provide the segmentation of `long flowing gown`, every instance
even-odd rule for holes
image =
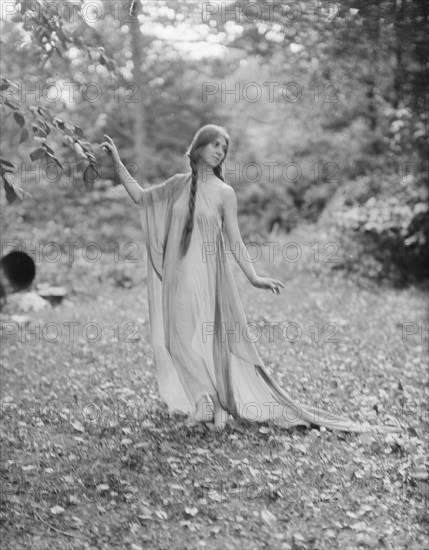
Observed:
[[[269,420],[286,427],[294,425],[317,425],[340,430],[361,432],[384,427],[361,424],[319,408],[312,408],[291,399],[268,373],[251,339],[244,337],[242,329],[247,323],[235,280],[225,253],[221,192],[222,182],[198,184],[194,215],[194,225],[188,252],[183,258],[179,257],[179,243],[188,212],[188,207],[191,173],[175,175],[161,184],[142,189],[139,204],[142,226],[147,252],[147,282],[150,326],[159,391],[170,412],[194,413],[198,400],[203,394],[216,395],[222,406],[234,417],[260,422]]]

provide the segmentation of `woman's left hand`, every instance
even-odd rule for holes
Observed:
[[[252,284],[257,288],[270,289],[275,294],[280,294],[280,287],[285,288],[285,285],[280,281],[276,279],[265,277],[258,277],[254,283]]]

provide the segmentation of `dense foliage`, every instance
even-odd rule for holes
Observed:
[[[59,10],[45,0],[16,0],[16,11],[2,20],[3,50],[0,97],[3,134],[0,168],[6,199],[11,203],[41,183],[52,185],[66,177],[76,187],[91,189],[97,181],[115,180],[115,173],[97,147],[106,132],[116,140],[124,161],[141,184],[156,183],[188,168],[184,153],[197,128],[211,121],[226,126],[231,136],[231,149],[226,165],[227,179],[239,194],[240,222],[245,238],[264,239],[276,228],[287,232],[300,223],[315,222],[337,194],[347,193],[348,216],[337,216],[342,235],[362,251],[343,265],[354,271],[366,256],[375,264],[366,274],[384,278],[399,268],[402,278],[425,276],[420,259],[427,249],[426,204],[428,140],[427,90],[428,68],[428,7],[418,0],[345,0],[335,3],[300,4],[295,10],[280,3],[277,10],[261,0],[252,3],[252,11],[244,0],[216,9],[183,0],[120,4],[104,0],[99,11],[84,0],[75,0],[73,10]],[[40,179],[30,173],[34,162],[40,167]],[[185,32],[187,46],[180,40]]]

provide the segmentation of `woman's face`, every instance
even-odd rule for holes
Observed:
[[[223,162],[227,151],[227,142],[223,136],[219,136],[212,142],[208,144],[200,150],[200,162],[208,164],[210,167],[214,168]]]

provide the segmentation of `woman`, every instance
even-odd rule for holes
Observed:
[[[161,184],[143,190],[123,166],[113,140],[108,135],[101,145],[112,157],[117,167],[120,179],[134,202],[140,207],[142,225],[148,256],[148,297],[150,322],[159,390],[170,411],[181,411],[191,415],[192,422],[205,422],[217,429],[223,429],[230,415],[256,421],[270,420],[287,427],[294,425],[316,425],[348,431],[365,431],[375,427],[362,425],[324,410],[307,407],[292,400],[267,372],[255,346],[243,331],[247,323],[234,278],[225,254],[224,232],[230,244],[229,248],[252,285],[279,294],[284,284],[276,279],[258,276],[251,262],[246,261],[243,254],[244,245],[237,222],[237,202],[234,190],[224,182],[222,167],[228,152],[229,136],[223,128],[215,125],[206,125],[197,132],[187,152],[191,173],[177,174]]]

